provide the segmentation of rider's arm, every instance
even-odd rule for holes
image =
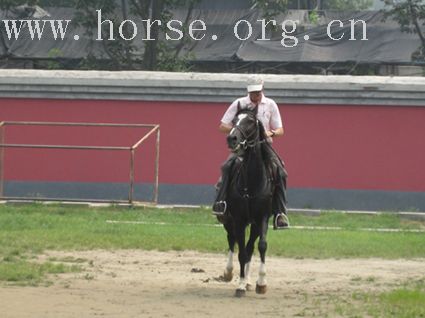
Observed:
[[[236,114],[239,101],[239,99],[237,99],[229,106],[222,118],[220,123],[219,130],[220,132],[228,134],[232,130],[233,126],[232,121]]]
[[[227,124],[223,123],[221,123],[219,127],[219,131],[227,134],[230,133],[230,132],[232,129],[233,128],[232,125]]]
[[[276,137],[283,136],[284,132],[282,121],[278,106],[277,105],[273,100],[271,100],[272,104],[271,118],[270,123],[271,130],[266,133],[270,137]],[[274,128],[274,127],[278,127],[279,128]]]
[[[283,127],[279,127],[281,128],[273,129],[271,130],[266,133],[268,137],[275,137],[282,136],[284,135],[284,131]]]

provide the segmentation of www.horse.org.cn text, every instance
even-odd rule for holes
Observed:
[[[191,21],[185,27],[183,22],[173,19],[166,22],[159,20],[138,20],[138,24],[132,20],[122,20],[117,29],[113,21],[102,17],[102,11],[97,9],[97,21],[94,34],[96,41],[114,41],[120,38],[129,42],[140,36],[142,41],[152,41],[157,40],[153,35],[155,27],[159,26],[165,33],[165,40],[170,41],[180,41],[186,36],[195,41],[199,41],[210,38],[214,41],[220,39],[218,34],[209,34],[207,23],[199,19]],[[235,40],[244,41],[248,40],[265,41],[271,41],[270,34],[277,32],[282,47],[296,47],[301,39],[296,36],[299,20],[286,20],[280,23],[272,19],[259,19],[254,23],[242,19],[233,24],[232,29],[227,31]],[[32,40],[40,40],[44,37],[50,36],[57,40],[64,40],[70,24],[73,20],[3,20],[2,26],[5,30],[8,38],[17,40],[27,31]],[[365,21],[352,19],[345,22],[338,20],[332,20],[326,26],[326,34],[332,42],[347,39],[353,41],[358,40],[367,41],[367,26]],[[308,34],[300,35],[306,42],[310,39]],[[74,40],[79,40],[79,34],[74,34]],[[273,40],[277,39],[273,35]]]

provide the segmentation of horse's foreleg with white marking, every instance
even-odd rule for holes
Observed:
[[[241,254],[243,254],[243,252],[239,252],[239,260],[241,267],[239,283],[235,294],[236,297],[240,297],[245,296],[246,290],[247,285],[246,287],[245,267],[245,262],[241,260]],[[244,258],[243,255],[242,258]]]
[[[225,281],[229,282],[232,280],[233,276],[233,257],[234,253],[231,251],[229,251],[227,261],[226,267],[224,272],[223,277]]]
[[[223,277],[224,281],[229,282],[233,279],[233,261],[234,253],[235,241],[235,237],[233,233],[233,224],[230,222],[226,222],[224,225],[225,228],[227,233],[227,238],[229,251],[228,254],[226,267],[224,271]]]
[[[238,283],[238,288],[236,290],[235,296],[238,297],[240,297],[245,296],[247,284],[246,283],[246,278],[244,277],[240,277],[239,284]]]
[[[266,275],[265,256],[267,248],[266,233],[267,235],[267,220],[263,220],[261,231],[260,238],[258,245],[258,248],[260,253],[261,263],[259,271],[259,277],[257,281],[256,288],[256,292],[260,294],[262,294],[266,293],[267,287]]]
[[[260,294],[262,294],[266,293],[267,286],[266,273],[266,268],[265,263],[262,262],[260,266],[259,273],[259,275],[256,286],[256,292]]]
[[[239,249],[238,257],[240,268],[240,278],[238,287],[235,294],[236,297],[240,297],[245,296],[246,290],[246,289],[245,266],[247,262],[247,255],[245,245],[245,229],[244,227],[236,230],[237,236],[238,249]]]
[[[251,274],[250,267],[253,253],[256,239],[258,238],[259,234],[259,228],[256,224],[252,224],[250,230],[250,237],[248,241],[246,246],[247,256],[248,258],[245,267],[246,287],[248,291],[252,290]]]
[[[251,263],[252,262],[248,262],[247,264],[246,262],[245,269],[246,284],[246,288],[248,291],[252,290],[251,273],[250,267]]]

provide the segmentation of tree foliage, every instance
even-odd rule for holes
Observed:
[[[195,5],[200,0],[123,0],[119,1],[115,0],[75,0],[77,9],[76,20],[86,31],[86,35],[92,38],[94,30],[97,30],[97,11],[101,7],[103,20],[107,19],[112,21],[115,29],[113,33],[118,34],[118,29],[121,22],[128,19],[129,15],[136,17],[141,20],[145,31],[147,27],[147,20],[154,21],[154,20],[167,21],[172,18],[172,10],[176,8],[187,8],[187,17],[189,17]],[[184,39],[174,46],[162,40],[160,35],[165,23],[160,26],[156,23],[151,25],[150,37],[155,41],[144,41],[144,51],[142,56],[136,54],[134,44],[132,40],[125,40],[118,36],[114,41],[103,40],[102,44],[107,55],[114,62],[106,65],[107,68],[122,69],[132,69],[137,65],[142,68],[148,70],[172,70],[172,65],[176,65],[176,70],[181,70],[186,62],[185,57],[181,58],[179,54],[184,45]],[[109,37],[109,30],[102,29],[102,35],[105,40]],[[127,39],[131,37],[128,29],[124,26],[123,33]],[[94,56],[90,56],[90,64],[95,67],[94,63],[98,62]]]
[[[288,0],[251,0],[253,7],[256,7],[262,10],[264,16],[263,18],[267,20],[268,20],[281,13],[283,13],[288,9],[289,5]]]
[[[324,9],[337,10],[362,10],[369,9],[373,4],[373,0],[322,0],[322,8]]]
[[[417,34],[420,38],[421,44],[416,51],[412,53],[412,60],[425,61],[425,34],[424,30],[425,22],[425,2],[422,0],[412,0],[396,1],[384,0],[386,5],[385,12],[385,18],[390,17],[399,23],[401,31],[404,32]]]
[[[141,21],[152,20],[169,21],[173,16],[173,10],[180,8],[186,9],[186,17],[183,22],[183,30],[187,30],[187,27],[190,22],[190,18],[196,5],[201,0],[121,0],[121,2],[116,0],[74,0],[78,9],[77,18],[78,23],[84,27],[88,36],[92,37],[97,24],[97,14],[96,9],[102,8],[102,18],[112,20],[115,26],[118,26],[120,21],[127,18],[127,14],[138,17]],[[135,47],[131,41],[125,41],[118,37],[115,41],[103,41],[104,48],[110,59],[114,60],[114,67],[120,69],[133,68],[135,64],[147,70],[181,70],[187,68],[189,56],[180,54],[185,45],[190,41],[187,37],[183,37],[177,44],[162,40],[160,32],[164,31],[165,23],[160,26],[153,24],[151,28],[150,36],[156,41],[145,41],[143,56],[137,56],[133,54]],[[287,0],[252,0],[252,5],[257,6],[264,11],[267,18],[286,10],[287,6]],[[97,60],[92,57],[91,63]],[[146,21],[143,25],[146,31]]]
[[[253,0],[251,1],[262,3],[266,2],[277,3],[278,5],[283,7],[286,3],[288,8],[292,9],[311,10],[362,10],[369,9],[373,4],[373,0],[277,0],[273,1],[261,0]]]
[[[8,10],[14,7],[27,4],[28,5],[30,6],[38,4],[38,1],[40,0],[0,0],[0,9],[4,10]]]

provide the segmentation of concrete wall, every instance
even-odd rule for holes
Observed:
[[[425,169],[421,166],[425,160],[425,83],[423,78],[288,76],[266,75],[266,95],[275,99],[279,104],[286,132],[284,137],[276,140],[274,145],[285,161],[289,172],[289,207],[294,208],[324,208],[370,210],[425,210]],[[0,71],[0,120],[161,124],[160,188],[159,199],[161,203],[188,204],[210,204],[214,194],[213,185],[218,178],[220,163],[228,156],[224,137],[217,129],[221,117],[230,102],[237,97],[245,94],[245,85],[248,75],[222,74],[115,72],[9,71]],[[127,195],[128,159],[124,153],[92,153],[73,151],[54,151],[14,150],[8,149],[4,153],[5,194],[25,195],[32,194],[62,197],[106,198],[123,198]],[[127,129],[116,130],[108,129],[97,130],[21,127],[10,128],[5,134],[6,143],[86,144],[91,145],[128,145],[144,132]],[[137,198],[142,199],[148,196],[153,178],[153,145],[148,143],[136,157]]]

